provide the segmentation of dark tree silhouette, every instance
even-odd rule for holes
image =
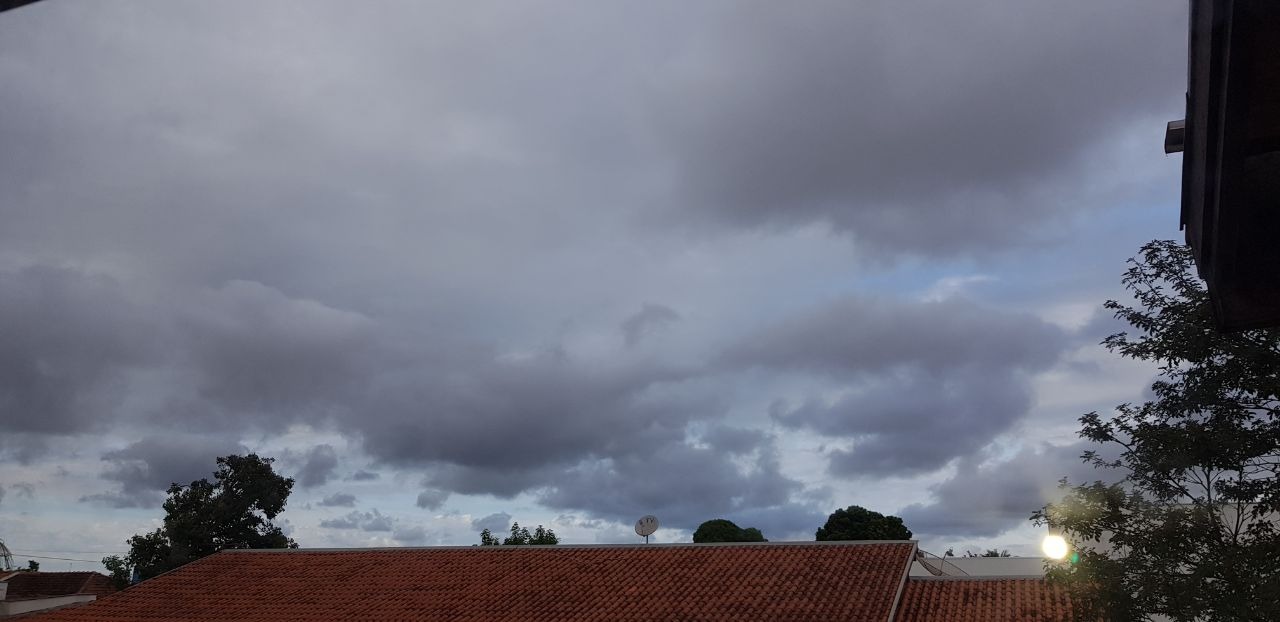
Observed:
[[[894,516],[886,516],[859,506],[849,506],[848,508],[835,510],[829,517],[825,524],[816,531],[816,540],[821,541],[856,540],[910,540],[913,533],[905,527],[901,518]]]

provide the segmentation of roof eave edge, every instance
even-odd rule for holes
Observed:
[[[918,541],[911,540],[912,549],[907,558],[892,605],[886,622],[895,622],[898,607],[899,607],[906,583],[910,575],[910,571],[918,549]]]

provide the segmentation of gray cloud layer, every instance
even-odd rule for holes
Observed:
[[[1076,179],[1091,148],[1122,126],[1156,110],[1178,115],[1180,91],[1167,91],[1184,76],[1184,5],[1152,2],[1048,4],[989,1],[959,4],[942,0],[909,0],[892,3],[826,2],[797,7],[773,3],[737,3],[738,10],[715,16],[695,40],[681,42],[668,66],[674,79],[663,85],[659,126],[678,160],[679,180],[695,199],[680,207],[702,210],[717,220],[741,225],[788,224],[821,219],[881,254],[947,255],[1015,245],[1073,203]]]
[[[649,303],[645,303],[640,310],[622,322],[620,329],[624,336],[624,340],[627,346],[635,346],[645,334],[658,328],[665,324],[678,320],[679,316],[675,311],[663,305]]]
[[[0,364],[0,425],[9,433],[60,433],[97,430],[110,424],[110,418],[98,416],[122,400],[120,381],[130,369],[154,362],[158,357],[147,311],[122,295],[118,284],[106,277],[88,276],[72,270],[33,265],[17,271],[0,271]]]
[[[368,512],[353,511],[341,517],[319,521],[319,526],[330,529],[359,530],[369,532],[388,532],[392,531],[396,521],[390,516],[384,515],[375,508]]]
[[[486,529],[495,534],[502,534],[508,531],[511,525],[511,515],[504,512],[497,512],[481,518],[472,520],[471,525],[472,529],[478,533]]]
[[[376,472],[361,469],[353,473],[349,478],[351,481],[371,481],[379,479],[380,475]]]
[[[303,488],[315,487],[324,484],[334,477],[334,473],[338,465],[337,453],[330,444],[321,444],[316,446],[306,455],[304,463],[295,476],[298,485]]]
[[[1025,415],[1031,403],[1029,377],[1054,363],[1070,341],[1063,331],[1030,315],[990,309],[965,300],[952,298],[936,302],[914,303],[876,300],[846,299],[766,329],[726,351],[721,364],[827,376],[842,386],[841,396],[834,399],[807,398],[797,406],[777,401],[770,413],[783,427],[811,429],[823,435],[855,439],[854,450],[831,452],[831,472],[843,476],[875,476],[916,473],[937,469],[952,459],[976,451]]]
[[[198,479],[210,478],[216,467],[216,457],[247,453],[247,449],[236,441],[221,436],[183,434],[171,431],[161,436],[150,436],[139,440],[122,449],[103,453],[102,460],[108,464],[101,478],[120,485],[119,490],[109,490],[87,496],[80,500],[102,503],[114,507],[157,507],[165,491],[173,482],[184,485]]]
[[[1029,447],[1007,460],[984,464],[982,455],[967,457],[959,462],[955,476],[933,488],[935,500],[927,504],[914,504],[903,509],[901,516],[912,531],[924,534],[972,536],[993,536],[1028,521],[1032,512],[1046,503],[1061,498],[1056,482],[1064,476],[1076,484],[1099,479],[1107,480],[1112,474],[1097,470],[1083,462],[1079,456],[1087,449],[1099,449],[1095,446],[1078,443],[1074,445]]]
[[[427,489],[420,492],[417,497],[416,502],[417,507],[432,510],[436,510],[443,506],[443,505],[450,495],[449,491],[434,489]]]
[[[320,506],[327,507],[354,507],[356,502],[356,497],[349,493],[335,493],[323,498],[319,503]]]
[[[33,457],[41,439],[109,433],[143,439],[103,457],[109,489],[85,499],[123,507],[154,503],[165,484],[208,475],[214,457],[253,433],[271,436],[300,423],[343,433],[378,468],[412,471],[426,478],[418,506],[438,510],[450,494],[531,495],[549,507],[627,522],[650,511],[683,528],[723,513],[777,534],[812,528],[816,513],[798,482],[784,474],[771,433],[729,418],[749,409],[734,391],[753,372],[772,379],[753,389],[782,398],[771,414],[784,435],[801,429],[833,440],[829,471],[840,476],[911,475],[969,456],[1027,414],[1032,376],[1054,365],[1070,338],[1034,317],[955,299],[923,303],[887,296],[853,295],[828,303],[781,299],[764,280],[750,297],[719,285],[739,270],[754,278],[763,266],[719,264],[712,256],[725,240],[759,240],[819,222],[873,261],[980,256],[1050,236],[1099,190],[1080,180],[1122,130],[1179,108],[1185,7],[1163,2],[1045,4],[909,0],[877,3],[819,2],[799,8],[762,2],[568,4],[534,9],[503,4],[193,3],[38,4],[0,19],[0,283],[0,452]],[[297,446],[299,487],[321,486],[339,475],[336,451]],[[397,526],[375,511],[326,520],[332,528],[390,531]],[[778,378],[806,381],[799,391]]]

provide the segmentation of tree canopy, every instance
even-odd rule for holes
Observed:
[[[693,543],[732,542],[767,542],[760,530],[753,527],[745,529],[726,519],[714,519],[703,522],[693,533]]]
[[[1134,328],[1105,338],[1102,345],[1121,356],[1155,364],[1160,372],[1144,404],[1121,404],[1109,418],[1094,412],[1083,415],[1080,436],[1100,446],[1082,456],[1112,483],[1062,484],[1066,497],[1036,512],[1033,519],[1063,533],[1078,556],[1076,563],[1050,568],[1049,579],[1068,585],[1081,608],[1109,619],[1142,620],[1159,615],[1175,621],[1280,619],[1280,537],[1275,520],[1280,501],[1280,332],[1272,329],[1222,333],[1215,329],[1206,288],[1196,277],[1190,249],[1172,241],[1156,241],[1144,246],[1122,279],[1136,304],[1108,301],[1105,307]]]
[[[223,549],[262,548],[296,548],[296,543],[271,522],[284,508],[295,480],[276,474],[272,468],[273,459],[250,454],[245,456],[234,455],[217,458],[213,482],[202,478],[187,485],[173,484],[168,488],[163,526],[149,533],[134,536],[127,540],[130,550],[126,557],[109,556],[103,562],[118,584],[127,584],[133,575],[146,579]]]
[[[520,526],[518,522],[513,522],[510,531],[510,535],[500,541],[489,529],[483,529],[480,535],[481,540],[480,545],[485,546],[510,545],[557,545],[560,541],[553,530],[539,524],[532,533],[526,528]]]
[[[886,516],[857,505],[835,510],[829,517],[824,525],[816,531],[816,540],[821,541],[856,540],[910,540],[913,532],[906,528],[901,518],[896,516]]]

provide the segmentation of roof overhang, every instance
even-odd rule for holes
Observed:
[[[36,2],[37,0],[0,0],[0,12],[2,12]]]
[[[1200,277],[1206,281],[1219,328],[1234,330],[1280,325],[1280,49],[1275,42],[1280,33],[1280,3],[1273,0],[1190,0],[1189,55],[1185,121],[1170,123],[1165,136],[1166,153],[1183,151],[1181,224],[1194,254]]]

